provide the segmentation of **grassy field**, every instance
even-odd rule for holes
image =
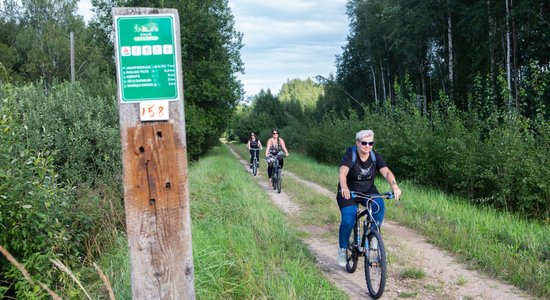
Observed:
[[[473,268],[481,270],[494,277],[503,279],[539,297],[550,298],[550,226],[520,219],[510,214],[469,204],[466,200],[446,195],[435,190],[422,187],[406,182],[399,183],[403,193],[400,206],[388,205],[386,217],[418,231],[427,237],[430,242],[454,253],[460,259]],[[322,165],[298,153],[293,152],[285,161],[285,168],[303,178],[335,191],[337,183],[337,166]],[[333,209],[321,209],[326,206],[321,205],[316,208],[315,199],[323,198],[301,188],[291,181],[285,181],[286,189],[303,194],[294,198],[310,202],[313,216],[303,216],[328,225],[339,221],[339,215],[335,215]],[[248,153],[243,145],[234,145],[234,149],[243,157],[248,157]],[[389,190],[389,185],[381,180],[376,183],[381,192]],[[396,174],[398,181],[400,174]]]

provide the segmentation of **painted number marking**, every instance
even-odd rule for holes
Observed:
[[[152,101],[140,102],[140,121],[148,121],[169,120],[169,101],[161,100],[163,101]]]

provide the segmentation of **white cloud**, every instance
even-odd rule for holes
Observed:
[[[79,0],[78,7],[78,14],[83,16],[85,21],[88,22],[90,21],[93,15],[93,12],[91,11],[92,7],[91,0]]]
[[[289,79],[313,77],[317,75],[325,76],[335,72],[335,56],[341,54],[341,47],[345,44],[348,31],[348,22],[345,12],[346,0],[321,0],[317,1],[297,0],[260,1],[254,0],[230,0],[230,6],[235,17],[236,29],[244,34],[243,40],[244,46],[240,53],[245,65],[245,74],[239,76],[248,95],[255,95],[262,89],[270,89],[274,94],[279,91],[283,83]]]

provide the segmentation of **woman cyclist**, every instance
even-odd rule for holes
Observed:
[[[260,141],[257,138],[254,132],[252,132],[249,137],[248,140],[247,147],[249,151],[251,156],[250,159],[250,168],[252,168],[253,160],[255,156],[258,160],[258,167],[259,165],[259,149],[262,149],[262,145]]]
[[[339,180],[337,196],[336,198],[341,212],[341,222],[339,230],[339,244],[337,260],[338,264],[345,267],[346,265],[346,250],[351,232],[354,226],[357,209],[357,205],[351,198],[350,191],[360,192],[366,194],[380,194],[374,184],[374,178],[377,171],[382,175],[391,186],[395,199],[399,200],[401,193],[400,189],[396,182],[395,176],[387,166],[382,156],[377,152],[372,151],[374,144],[374,132],[371,130],[362,130],[356,134],[356,148],[346,153],[342,159],[341,165],[339,171]],[[373,217],[379,226],[381,225],[384,217],[384,202],[382,198],[374,198],[378,208],[374,214],[373,212]],[[352,151],[357,151],[354,155]],[[374,228],[375,231],[380,228]]]
[[[272,164],[278,156],[279,152],[283,151],[287,157],[289,154],[287,150],[283,139],[279,137],[279,133],[278,129],[272,129],[272,137],[268,141],[266,147],[266,151],[265,153],[268,164],[268,169],[269,185],[271,188],[271,177],[273,172],[273,168]],[[279,157],[281,170],[283,167],[284,161],[282,157]]]

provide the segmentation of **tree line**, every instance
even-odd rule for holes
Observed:
[[[547,116],[550,96],[549,89],[532,83],[537,80],[540,73],[547,73],[550,66],[550,39],[547,33],[550,29],[550,7],[546,1],[539,0],[519,1],[508,0],[500,1],[486,0],[482,1],[444,0],[429,1],[381,0],[348,0],[347,11],[350,22],[350,31],[347,44],[337,62],[337,81],[358,100],[365,103],[379,103],[388,98],[395,102],[398,96],[395,87],[396,81],[402,92],[407,87],[404,78],[408,77],[412,85],[406,92],[414,96],[423,113],[428,113],[429,107],[439,96],[442,90],[459,109],[467,109],[467,101],[476,85],[482,85],[482,92],[485,97],[499,107],[533,117],[542,109]]]
[[[250,131],[259,132],[262,139],[268,139],[270,127],[278,127],[288,146],[304,152],[322,162],[337,164],[345,148],[351,144],[356,130],[367,128],[375,129],[377,146],[400,178],[411,180],[462,196],[472,202],[512,212],[522,216],[547,222],[550,217],[550,185],[540,178],[550,178],[550,161],[546,158],[550,148],[550,126],[548,122],[550,98],[550,71],[549,58],[550,6],[544,1],[460,1],[348,0],[347,11],[350,22],[350,32],[342,53],[336,60],[337,73],[326,77],[318,76],[313,80],[295,80],[284,83],[280,95],[273,95],[269,90],[261,92],[239,111],[232,126],[235,137],[244,141]],[[315,91],[318,96],[314,109],[304,100]],[[289,98],[294,102],[283,101]]]
[[[234,29],[234,19],[227,0],[205,1],[192,0],[184,1],[151,1],[93,0],[95,15],[87,25],[77,13],[77,0],[35,0],[27,1],[5,0],[0,5],[0,81],[17,85],[39,82],[47,89],[58,83],[69,81],[71,77],[70,56],[70,32],[75,34],[75,77],[91,96],[98,95],[113,98],[116,94],[115,86],[106,83],[115,81],[113,33],[111,7],[143,7],[176,8],[180,14],[181,46],[188,154],[191,159],[196,159],[217,143],[218,137],[225,131],[228,121],[243,93],[242,85],[235,75],[245,70],[240,57],[242,45],[242,34]]]

